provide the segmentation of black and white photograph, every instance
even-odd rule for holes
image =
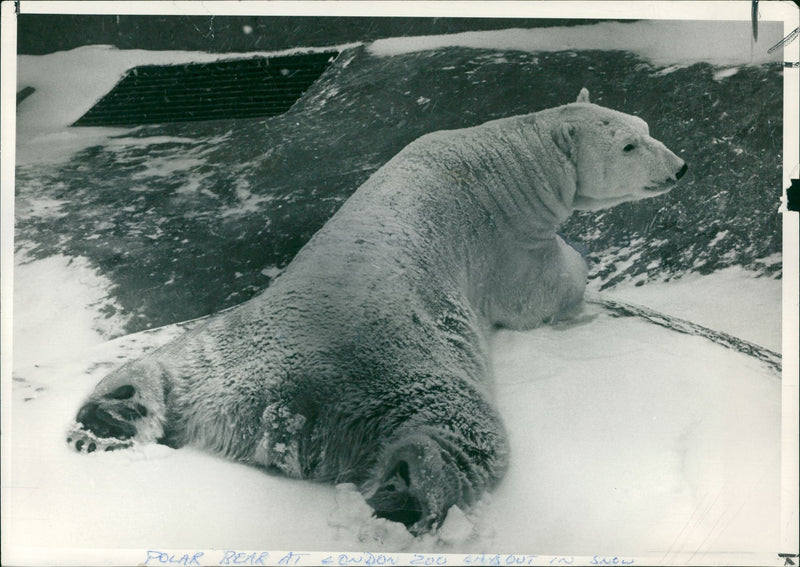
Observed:
[[[798,6],[788,2],[23,2],[2,4],[2,565],[798,565],[798,212],[790,181],[798,176]]]

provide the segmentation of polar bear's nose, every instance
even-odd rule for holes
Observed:
[[[685,162],[680,169],[675,175],[677,181],[678,180],[679,180],[686,172],[688,168],[687,164]]]

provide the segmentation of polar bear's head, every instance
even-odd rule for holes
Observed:
[[[660,142],[650,137],[647,123],[637,117],[612,110],[590,103],[587,89],[583,89],[576,103],[560,107],[559,120],[553,131],[553,138],[556,144],[568,157],[575,167],[577,181],[573,208],[587,210],[607,208],[623,202],[655,196],[669,191],[687,169],[686,163]]]

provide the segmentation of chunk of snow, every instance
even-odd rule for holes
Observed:
[[[458,506],[452,506],[449,510],[443,523],[439,531],[439,537],[445,544],[454,545],[466,542],[473,535],[474,527],[470,520]]]
[[[734,75],[739,72],[740,68],[738,67],[732,67],[724,69],[715,72],[713,76],[714,80],[719,81],[725,78],[730,77]]]

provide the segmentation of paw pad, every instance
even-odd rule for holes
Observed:
[[[391,521],[403,523],[409,528],[418,522],[423,517],[423,505],[413,492],[408,465],[407,461],[400,461],[382,485],[368,501],[373,508],[377,517],[384,518]]]
[[[137,434],[138,421],[150,415],[148,409],[133,397],[138,393],[134,386],[126,384],[93,399],[82,406],[76,417],[76,423],[66,441],[79,452],[91,453],[97,451],[108,451],[133,446],[132,438]]]
[[[130,385],[124,385],[109,393],[104,397],[120,400],[124,400],[132,398],[135,393],[135,388]]]
[[[66,440],[69,445],[79,452],[86,453],[91,453],[97,451],[110,451],[128,448],[135,444],[130,440],[124,440],[116,438],[102,438],[87,430],[79,424],[75,424],[69,433]]]

